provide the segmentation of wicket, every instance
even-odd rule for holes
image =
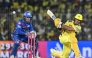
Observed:
[[[29,33],[28,36],[28,58],[34,58],[35,56],[35,37],[36,37],[35,33]]]

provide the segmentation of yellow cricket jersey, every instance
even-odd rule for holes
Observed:
[[[74,25],[73,21],[68,21],[64,24],[67,26],[72,26],[75,30],[76,31],[71,31],[65,30],[62,32],[62,36],[63,36],[67,37],[68,36],[71,43],[77,42],[76,36],[76,32],[77,33],[81,31],[81,26],[79,25]]]

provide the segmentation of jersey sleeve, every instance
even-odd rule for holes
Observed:
[[[23,30],[22,32],[22,25],[21,21],[18,21],[16,25],[16,30],[17,34],[21,35],[25,35],[26,34]]]
[[[80,32],[81,30],[81,26],[79,25],[75,25],[74,26],[73,21],[68,21],[64,24],[68,26],[72,26],[74,28],[75,32]]]
[[[66,26],[69,26],[70,23],[68,19],[65,23]]]
[[[76,31],[77,33],[81,31],[81,26],[75,26],[73,28],[75,29],[75,33]]]

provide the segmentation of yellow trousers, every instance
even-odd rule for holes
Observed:
[[[69,58],[70,50],[71,52],[71,47],[70,43],[66,44],[63,44],[63,58]]]
[[[71,48],[74,52],[76,57],[80,56],[81,55],[79,49],[78,45],[76,44],[78,43],[74,43],[70,44],[72,43],[66,43],[68,44],[63,44],[63,57],[66,58],[70,58],[68,57],[71,51]]]
[[[76,57],[80,56],[81,55],[80,52],[79,48],[77,43],[71,43],[71,48],[74,52]]]
[[[79,48],[77,42],[73,43],[70,42],[69,37],[70,36],[59,36],[59,40],[63,45],[63,58],[70,58],[68,57],[71,51],[71,48],[74,52],[76,57],[80,56],[80,53]]]

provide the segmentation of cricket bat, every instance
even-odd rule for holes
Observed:
[[[47,14],[54,20],[56,17],[53,13],[52,11],[48,10],[47,9]]]

